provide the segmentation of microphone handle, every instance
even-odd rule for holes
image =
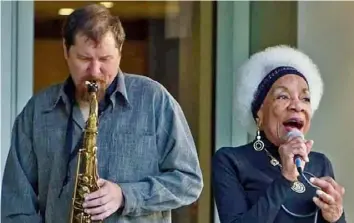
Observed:
[[[301,161],[301,159],[299,155],[296,155],[295,158],[295,164],[300,175],[302,174]]]

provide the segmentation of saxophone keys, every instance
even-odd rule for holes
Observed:
[[[87,186],[83,186],[82,189],[83,192],[89,193],[90,191],[90,190]]]
[[[83,176],[85,177],[82,177],[83,182],[85,183],[89,183],[89,178],[87,176]]]
[[[82,186],[80,190],[79,191],[80,197],[83,198],[88,194],[90,193],[90,189],[86,186]]]

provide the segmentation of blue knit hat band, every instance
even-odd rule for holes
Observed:
[[[272,86],[278,79],[286,75],[290,74],[297,75],[303,78],[306,82],[307,83],[305,76],[296,69],[292,67],[288,66],[281,66],[274,69],[268,73],[258,86],[256,93],[255,91],[254,99],[252,103],[252,113],[255,120],[257,117],[257,113],[262,105],[264,100]]]

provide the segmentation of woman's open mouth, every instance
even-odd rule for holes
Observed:
[[[299,129],[297,130],[301,130],[302,129],[304,125],[304,121],[298,118],[291,118],[289,119],[284,122],[283,123],[284,126],[288,131],[294,128]]]

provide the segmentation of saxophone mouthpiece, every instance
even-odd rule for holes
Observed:
[[[97,92],[98,90],[98,86],[96,82],[94,81],[85,81],[86,86],[87,84],[88,92]]]

